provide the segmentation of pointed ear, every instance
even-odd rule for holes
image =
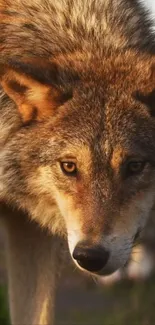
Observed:
[[[148,71],[148,75],[142,87],[137,90],[133,95],[134,99],[135,99],[145,105],[148,113],[153,117],[155,117],[155,78],[155,63],[150,62],[150,68]],[[145,77],[145,74],[144,75]]]
[[[72,93],[71,89],[65,90],[63,86],[59,81],[59,74],[57,65],[46,61],[42,62],[43,60],[30,59],[19,62],[12,60],[4,64],[0,64],[0,84],[8,96],[15,102],[17,106],[21,116],[24,123],[30,122],[32,120],[36,120],[40,121],[46,118],[52,114],[56,108],[63,104],[72,97]]]
[[[155,89],[153,89],[153,90],[147,93],[145,93],[138,91],[136,92],[134,97],[139,101],[145,105],[146,105],[146,108],[147,106],[149,112],[152,117],[155,117]]]

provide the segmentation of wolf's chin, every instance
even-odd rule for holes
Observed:
[[[127,264],[128,260],[125,264],[123,264],[117,267],[115,266],[110,266],[112,265],[104,267],[101,271],[97,272],[91,272],[85,269],[84,269],[81,267],[79,265],[75,260],[74,262],[78,268],[79,269],[83,272],[89,274],[94,275],[92,276],[102,277],[106,276],[105,277],[113,275],[115,273],[121,269],[125,267],[124,266]]]

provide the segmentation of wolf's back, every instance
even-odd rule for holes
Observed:
[[[147,14],[137,0],[84,0],[32,0],[0,0],[0,59],[6,58],[11,56],[36,55],[49,57],[68,52],[79,51],[98,51],[103,52],[108,48],[116,48],[120,49],[132,46],[144,49],[148,51],[154,51],[153,38],[151,31],[151,23],[147,16]]]

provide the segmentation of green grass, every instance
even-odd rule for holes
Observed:
[[[10,325],[9,315],[8,308],[7,295],[7,291],[5,286],[0,286],[0,324],[3,325]]]

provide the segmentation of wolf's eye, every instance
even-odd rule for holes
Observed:
[[[75,163],[73,162],[67,161],[69,162],[61,162],[60,165],[62,170],[66,175],[71,176],[76,176],[77,172],[77,167]]]
[[[143,170],[145,166],[145,162],[143,161],[132,161],[128,163],[127,168],[127,172],[128,176],[133,174],[137,174],[143,171]]]

